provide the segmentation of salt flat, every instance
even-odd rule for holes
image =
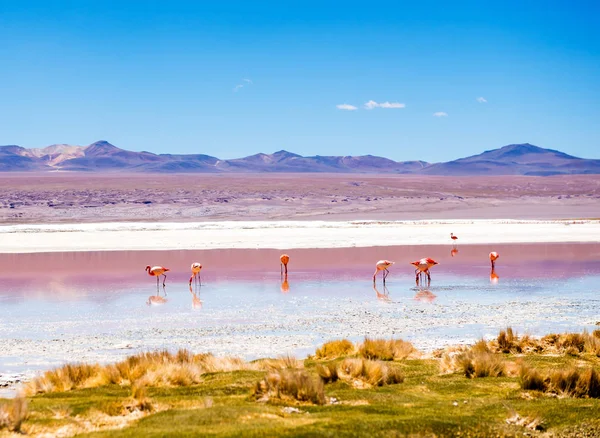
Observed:
[[[425,221],[239,221],[180,223],[105,223],[37,225],[14,225],[0,226],[0,253],[36,252],[122,250],[189,249],[215,249],[222,248],[245,249],[258,248],[262,249],[329,248],[404,245],[432,245],[452,242],[449,237],[451,231],[459,237],[459,244],[566,242],[600,242],[600,220],[531,221],[523,220],[429,220]]]

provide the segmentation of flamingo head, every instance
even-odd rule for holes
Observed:
[[[145,270],[148,272],[150,271],[151,267],[152,266],[147,265],[149,266],[146,266]]]
[[[438,264],[440,264],[434,260],[430,258],[426,258],[425,260],[428,265],[430,266],[434,266]]]

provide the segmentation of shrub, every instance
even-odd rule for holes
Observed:
[[[320,359],[334,359],[340,357],[347,356],[353,353],[355,349],[355,347],[353,343],[346,339],[336,340],[325,343],[320,348],[316,350],[315,354],[315,358]]]

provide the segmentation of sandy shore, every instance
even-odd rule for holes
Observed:
[[[0,253],[28,253],[33,252],[188,249],[193,250],[224,249],[278,249],[368,247],[377,246],[450,244],[450,231],[459,237],[458,244],[548,243],[571,242],[600,242],[600,220],[525,221],[521,220],[430,220],[426,221],[359,221],[337,222],[313,221],[255,221],[251,222],[233,221],[190,223],[130,223],[19,225],[0,226]]]

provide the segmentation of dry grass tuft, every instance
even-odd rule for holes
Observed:
[[[314,377],[304,370],[282,370],[268,373],[266,377],[256,383],[253,393],[254,397],[259,401],[265,402],[273,399],[286,400],[295,400],[301,402],[319,405],[325,404],[324,385],[322,380]]]
[[[592,354],[600,357],[600,335],[590,334],[588,332],[578,333],[550,334],[546,335],[540,339],[536,339],[526,335],[519,337],[510,327],[505,330],[501,330],[496,340],[489,343],[492,351],[517,354],[518,353],[541,353],[566,354],[576,356],[582,354]]]
[[[497,338],[498,347],[503,353],[507,353],[514,352],[520,353],[522,350],[518,342],[518,337],[513,331],[511,327],[507,327],[506,331],[501,330]]]
[[[29,416],[27,401],[23,396],[18,396],[10,403],[0,405],[0,431],[6,429],[12,432],[20,433],[22,424]]]
[[[457,357],[457,361],[463,369],[463,371],[468,378],[492,377],[500,377],[506,375],[506,369],[505,364],[501,356],[487,351],[476,351],[472,350],[462,354]]]
[[[321,348],[317,349],[315,353],[315,359],[333,359],[350,355],[355,352],[355,348],[354,344],[350,341],[346,339],[336,340],[328,342],[322,345]]]
[[[522,365],[520,369],[519,376],[521,388],[527,390],[533,390],[544,391],[547,389],[547,385],[544,380],[543,376],[534,368]]]
[[[304,362],[299,360],[293,356],[287,355],[281,357],[277,359],[259,359],[251,363],[256,369],[270,371],[274,370],[291,369],[300,369],[304,368]]]
[[[318,364],[316,368],[318,374],[325,384],[330,383],[336,382],[339,378],[337,364],[332,362],[325,364]]]
[[[151,401],[147,396],[146,387],[142,384],[137,384],[132,386],[131,402],[125,407],[130,411],[138,410],[144,412],[151,412],[155,409]]]
[[[390,340],[365,338],[364,342],[360,345],[359,354],[366,359],[390,361],[393,360],[402,360],[413,356],[417,356],[418,352],[411,343],[400,339],[392,339]]]
[[[401,371],[397,368],[386,364],[380,361],[376,361],[360,358],[346,358],[338,365],[337,374],[340,379],[351,383],[358,388],[365,388],[373,386],[380,386],[401,383],[405,380]]]
[[[526,390],[536,390],[544,392],[548,392],[576,398],[600,398],[600,374],[593,368],[584,369],[575,367],[548,371],[543,374],[534,368],[521,366],[520,379],[521,387]]]
[[[216,357],[211,354],[201,354],[195,355],[187,350],[180,350],[174,354],[166,351],[146,352],[131,356],[120,362],[106,366],[83,364],[70,364],[47,372],[27,384],[26,389],[27,394],[31,395],[49,392],[60,392],[80,388],[100,387],[107,384],[130,385],[140,382],[148,386],[186,386],[200,383],[204,373],[225,372],[248,369],[265,369],[256,364],[250,364],[238,358],[222,357]],[[299,366],[299,362],[295,358],[287,357],[278,360],[281,367]]]

